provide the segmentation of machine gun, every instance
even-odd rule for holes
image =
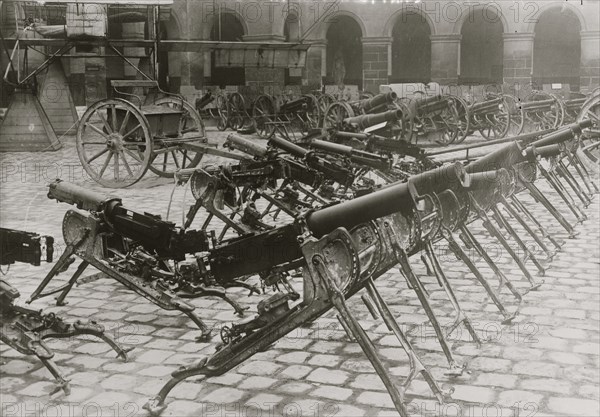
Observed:
[[[63,235],[67,247],[57,262],[28,300],[28,302],[60,292],[57,302],[60,306],[89,264],[93,266],[140,295],[166,310],[178,310],[190,317],[202,331],[201,339],[210,336],[209,328],[195,315],[193,306],[182,299],[210,296],[219,297],[230,304],[242,316],[244,309],[227,297],[224,287],[214,285],[198,260],[199,254],[209,250],[209,240],[206,231],[183,230],[149,213],[140,214],[124,207],[120,199],[99,194],[75,185],[56,180],[49,187],[49,198],[75,205],[89,213],[83,213],[73,210],[67,211],[63,221]],[[65,285],[43,292],[50,281],[70,264],[72,255],[79,257],[82,261],[71,278]],[[186,261],[186,255],[196,256],[195,261]],[[235,286],[234,281],[227,286]]]
[[[310,147],[323,152],[331,153],[337,155],[343,156],[349,159],[351,163],[361,166],[365,166],[376,170],[389,171],[391,168],[391,162],[390,158],[376,154],[356,149],[350,146],[343,145],[316,139],[310,142]]]
[[[345,187],[350,186],[354,180],[354,177],[350,171],[346,168],[333,163],[332,162],[320,157],[314,153],[278,136],[273,136],[269,141],[269,146],[285,151],[294,157],[300,159],[310,168],[323,174],[326,179],[332,180]]]
[[[244,236],[223,242],[210,252],[207,266],[217,282],[244,275],[281,273],[302,266],[304,272],[302,297],[289,286],[287,292],[273,294],[259,306],[259,314],[252,320],[226,328],[223,333],[223,344],[213,356],[174,372],[173,377],[145,407],[156,413],[164,407],[164,400],[173,387],[183,380],[194,375],[214,376],[222,374],[273,343],[303,323],[313,320],[333,307],[337,309],[342,324],[349,334],[357,340],[386,386],[398,411],[404,416],[408,415],[403,400],[403,392],[415,375],[422,374],[440,401],[443,393],[417,356],[374,285],[374,280],[398,262],[396,254],[404,246],[403,223],[392,224],[395,219],[390,219],[387,226],[372,220],[401,213],[410,219],[417,206],[411,195],[411,186],[407,183],[397,183],[367,195],[309,212],[292,223],[255,235]],[[398,338],[410,357],[413,371],[403,387],[398,389],[378,355],[371,341],[346,305],[345,300],[364,287],[374,298],[385,322]],[[397,232],[387,233],[386,228],[392,228]],[[249,256],[258,250],[261,255]]]
[[[34,355],[40,360],[57,381],[57,387],[53,390],[52,394],[62,390],[68,395],[70,391],[68,381],[52,359],[55,355],[43,341],[47,338],[68,338],[80,335],[92,335],[105,341],[123,360],[127,361],[127,351],[122,349],[113,339],[106,335],[104,327],[92,321],[86,323],[79,321],[68,323],[53,313],[44,314],[41,310],[35,310],[19,306],[14,303],[20,296],[19,291],[6,280],[0,278],[0,340],[24,355]],[[43,236],[33,233],[3,228],[0,228],[0,265],[11,265],[17,262],[39,266],[42,260],[52,263],[54,238],[47,236]]]

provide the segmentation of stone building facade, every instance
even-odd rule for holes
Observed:
[[[593,0],[543,0],[535,1],[513,0],[481,1],[461,0],[321,0],[241,1],[219,0],[174,0],[170,13],[159,25],[163,39],[274,42],[288,41],[309,44],[305,68],[225,67],[215,62],[217,52],[208,50],[192,52],[162,52],[159,57],[160,67],[159,78],[164,87],[191,96],[202,94],[206,89],[227,86],[253,86],[272,90],[292,85],[303,91],[319,90],[324,85],[355,85],[358,89],[377,92],[381,84],[400,82],[436,82],[442,85],[468,87],[484,85],[507,89],[514,93],[561,84],[563,89],[588,92],[600,85],[600,2]],[[73,85],[90,84],[90,77],[97,79],[136,78],[135,70],[113,58],[102,60],[90,58],[72,59],[63,64]],[[148,34],[147,25],[139,23],[112,23],[110,37],[142,38]],[[81,92],[73,91],[81,105]]]

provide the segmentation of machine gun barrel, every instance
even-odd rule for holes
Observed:
[[[366,113],[367,113],[376,108],[380,106],[389,104],[395,101],[398,95],[394,92],[390,92],[379,94],[371,98],[358,101],[358,107],[362,109]]]
[[[439,193],[445,190],[454,190],[466,187],[470,184],[470,179],[461,163],[455,161],[455,163],[447,165],[409,177],[408,182],[413,186],[415,191],[420,195]]]
[[[348,118],[344,119],[344,124],[356,125],[360,129],[365,129],[383,122],[396,121],[402,117],[402,110],[390,110],[385,112],[381,113],[362,115]]]
[[[372,153],[354,149],[353,147],[315,139],[310,142],[311,147],[322,151],[345,156],[355,163],[368,166],[377,169],[386,169],[390,167],[391,162],[389,158]]]
[[[504,168],[509,169],[518,163],[525,162],[525,158],[522,154],[522,148],[518,143],[513,142],[506,145],[467,165],[465,168],[468,173],[474,173],[487,171]]]
[[[538,156],[542,158],[548,158],[560,155],[562,151],[559,144],[553,144],[551,145],[541,146],[539,147],[533,146],[526,148],[523,152],[524,157],[529,161],[534,161]]]
[[[569,140],[573,139],[577,135],[581,134],[583,129],[591,127],[594,123],[589,119],[584,120],[584,121],[567,125],[553,133],[545,136],[534,142],[530,144],[537,147],[544,146],[562,143]]]
[[[73,205],[80,209],[89,211],[102,212],[107,208],[121,203],[121,199],[98,193],[91,190],[58,180],[49,185],[48,198]]]
[[[231,133],[227,138],[224,144],[224,146],[229,148],[233,150],[239,150],[250,155],[260,158],[264,158],[268,154],[268,150],[266,147],[235,134]]]
[[[154,251],[161,257],[177,260],[185,260],[185,254],[190,253],[202,252],[208,250],[208,239],[205,232],[192,230],[185,231],[176,227],[174,223],[161,220],[159,216],[146,213],[142,214],[123,207],[121,199],[115,198],[108,198],[103,195],[73,184],[57,180],[49,185],[48,198],[75,205],[81,209],[98,213],[105,222],[107,227],[115,234],[132,240],[140,244],[149,251]]]
[[[306,157],[309,152],[308,150],[287,140],[276,135],[275,135],[270,138],[269,143],[270,146],[273,146],[290,154],[297,158],[301,158]]]
[[[354,177],[348,169],[337,165],[323,158],[320,158],[310,151],[299,146],[283,138],[274,135],[269,141],[269,145],[285,151],[295,157],[304,159],[307,166],[323,174],[328,178],[333,180],[343,185],[348,185],[353,181]]]
[[[468,183],[466,174],[461,164],[456,163],[447,167],[442,167],[413,176],[408,182],[394,184],[369,194],[313,212],[306,217],[306,224],[312,234],[319,238],[339,227],[350,229],[360,224],[364,223],[399,212],[410,213],[415,206],[415,192],[425,191],[426,186],[431,186],[430,192],[439,192],[459,185],[455,182],[462,183],[465,187]],[[430,184],[438,182],[434,187]],[[417,185],[421,190],[415,189]]]

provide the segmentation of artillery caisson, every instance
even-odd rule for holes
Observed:
[[[194,107],[180,96],[166,93],[160,90],[157,83],[151,80],[142,81],[134,80],[113,80],[111,83],[116,93],[128,98],[110,98],[101,100],[91,105],[82,116],[77,132],[76,144],[79,157],[83,167],[93,180],[106,187],[119,188],[133,185],[141,179],[148,169],[161,176],[172,177],[178,169],[197,166],[205,153],[233,158],[237,157],[215,149],[209,144],[205,134],[204,123]],[[123,89],[141,88],[148,90],[145,99]]]

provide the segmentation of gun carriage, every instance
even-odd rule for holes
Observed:
[[[292,98],[262,94],[257,97],[253,103],[251,112],[252,118],[256,133],[262,138],[269,139],[275,131],[285,132],[287,137],[290,132],[307,132],[311,129],[318,127],[320,119],[320,106],[316,96],[309,94],[303,95],[297,98]]]
[[[486,139],[492,140],[504,138],[508,134],[510,127],[510,116],[509,107],[506,102],[506,96],[494,94],[490,94],[480,101],[469,104],[465,113],[460,113],[460,117],[468,119],[468,121],[463,120],[463,125],[468,126],[468,135],[477,131]],[[460,143],[465,139],[466,134],[457,138],[453,143]]]
[[[510,114],[510,127],[509,131],[511,135],[518,135],[522,133],[553,128],[557,128],[562,122],[563,118],[563,109],[558,98],[548,93],[541,91],[534,91],[523,100],[517,99],[511,96],[505,95],[505,103],[509,110]]]

